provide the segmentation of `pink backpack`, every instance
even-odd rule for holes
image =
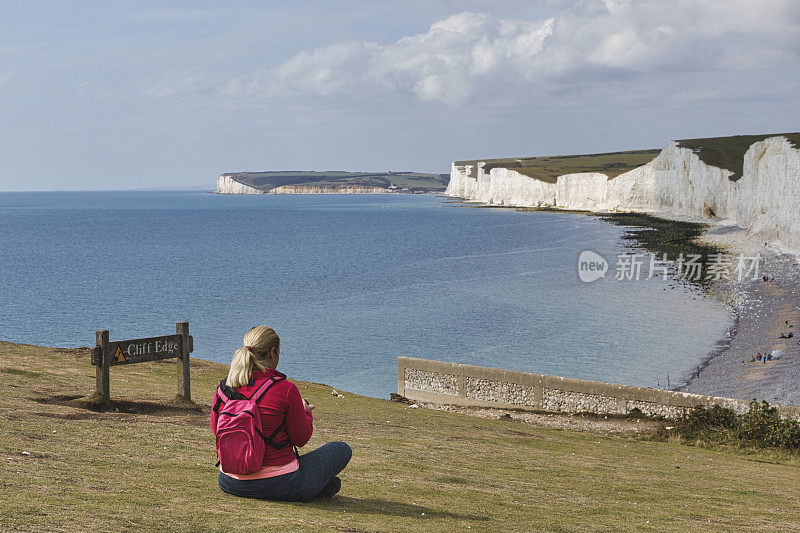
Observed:
[[[289,443],[277,443],[273,440],[285,425],[285,420],[267,437],[262,433],[261,418],[257,405],[270,388],[284,378],[276,376],[267,380],[248,398],[232,388],[227,386],[224,379],[216,390],[213,410],[211,416],[211,429],[216,438],[217,454],[223,472],[240,475],[250,474],[260,470],[267,445],[277,449],[285,446]]]

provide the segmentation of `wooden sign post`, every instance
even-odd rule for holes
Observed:
[[[173,358],[177,358],[178,374],[178,395],[187,401],[191,401],[189,368],[191,363],[189,355],[193,350],[193,338],[189,334],[189,322],[177,322],[176,327],[176,335],[126,340],[109,342],[109,330],[96,330],[96,345],[92,352],[91,363],[96,366],[96,391],[100,396],[104,407],[110,407],[110,366],[130,364]]]

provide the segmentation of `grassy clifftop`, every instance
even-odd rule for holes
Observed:
[[[455,165],[475,165],[481,161],[485,162],[484,170],[487,172],[493,168],[508,168],[530,177],[549,183],[556,183],[558,176],[566,174],[589,172],[601,172],[613,177],[643,165],[655,158],[661,150],[653,149],[610,153],[516,158],[508,158],[462,161],[455,161]],[[476,169],[472,168],[471,176],[476,177]]]
[[[430,410],[344,393],[344,398],[333,397],[325,385],[297,382],[303,395],[315,403],[315,433],[307,450],[330,440],[347,440],[354,450],[353,460],[343,474],[343,491],[332,499],[303,504],[247,500],[226,495],[217,488],[214,446],[208,426],[210,395],[227,370],[226,366],[193,359],[191,369],[193,395],[200,408],[175,401],[176,375],[175,360],[111,368],[111,389],[118,411],[100,412],[89,411],[85,400],[95,381],[87,350],[62,350],[0,342],[0,386],[6,393],[0,413],[0,530],[117,531],[260,531],[269,528],[298,531],[520,531],[543,530],[569,531],[638,529],[694,531],[796,529],[800,508],[800,459],[767,452],[751,455],[723,448],[703,449],[677,444],[551,429]]]
[[[652,161],[661,151],[657,149],[595,154],[490,159],[454,161],[455,165],[477,165],[480,161],[485,163],[484,168],[487,172],[493,168],[507,168],[547,183],[556,183],[558,176],[571,173],[600,172],[612,178]],[[800,133],[780,133],[776,134],[748,135],[682,140],[676,141],[679,146],[694,151],[704,163],[732,171],[730,178],[734,182],[742,176],[744,154],[753,143],[777,136],[786,137],[795,148],[800,148]],[[475,178],[477,170],[473,167],[470,175]]]
[[[448,174],[428,174],[412,172],[364,173],[336,171],[317,172],[313,171],[276,171],[272,172],[252,172],[232,173],[226,174],[243,184],[265,192],[286,185],[301,186],[328,187],[378,187],[387,188],[393,185],[401,189],[408,189],[413,192],[439,192],[445,190],[449,178]]]
[[[724,137],[681,140],[676,141],[680,147],[689,149],[695,152],[702,161],[706,164],[729,170],[734,173],[728,178],[732,181],[736,181],[742,177],[744,155],[751,145],[771,137],[781,136],[786,137],[795,148],[800,148],[800,133],[782,133],[777,134],[743,135]]]

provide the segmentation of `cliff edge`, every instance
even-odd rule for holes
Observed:
[[[216,193],[221,194],[263,194],[263,192],[250,186],[240,182],[235,179],[235,175],[231,174],[220,174],[217,179]]]

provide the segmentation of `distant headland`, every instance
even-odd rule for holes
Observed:
[[[224,173],[218,176],[216,192],[220,194],[355,194],[422,193],[445,192],[450,175],[446,174],[429,174],[413,172],[382,172],[378,173],[333,171],[271,171],[263,172]]]

